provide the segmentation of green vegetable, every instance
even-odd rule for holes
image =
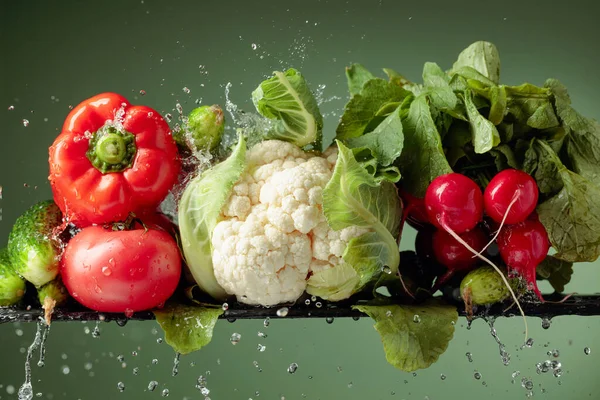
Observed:
[[[331,301],[339,301],[347,298],[356,292],[356,289],[360,287],[361,280],[356,270],[349,263],[342,263],[333,268],[329,268],[322,271],[314,272],[307,281],[307,285],[306,292],[311,295],[317,296],[323,299]]]
[[[0,306],[9,306],[18,303],[25,293],[26,287],[24,280],[20,276],[16,274],[11,264],[8,256],[8,252],[6,248],[2,248],[0,251]]]
[[[510,297],[510,291],[506,286],[501,276],[490,266],[483,266],[469,272],[462,280],[460,286],[460,292],[465,302],[469,302],[474,305],[484,305],[491,304],[502,301]],[[515,283],[510,280],[511,286]]]
[[[489,151],[500,143],[500,136],[494,124],[480,114],[473,101],[472,92],[467,89],[464,94],[464,100],[469,120],[474,148],[475,153],[483,154]]]
[[[45,302],[47,297],[51,299],[56,302],[55,306],[60,307],[64,306],[68,302],[69,294],[60,277],[57,278],[46,284],[38,289],[38,299],[42,306]]]
[[[213,271],[211,242],[212,232],[219,221],[221,209],[229,197],[231,190],[246,168],[245,156],[246,152],[246,143],[241,136],[232,154],[224,161],[207,170],[188,184],[181,198],[178,209],[178,216],[181,241],[184,256],[191,272],[201,289],[216,299],[225,299],[227,295],[223,288],[218,284]]]
[[[479,41],[472,44],[460,53],[457,60],[454,64],[452,70],[455,72],[459,70],[463,67],[471,67],[495,84],[499,84],[500,72],[500,60],[499,53],[496,47],[491,43],[483,41]]]
[[[567,135],[567,152],[570,164],[574,171],[591,182],[600,182],[600,123],[594,120],[589,119],[581,115],[571,107],[571,99],[567,92],[567,88],[558,81],[553,79],[549,79],[544,86],[549,88],[555,100],[555,106],[563,127],[564,131]]]
[[[284,140],[295,144],[300,147],[310,146],[319,149],[321,145],[322,137],[323,118],[319,110],[318,105],[303,76],[296,69],[288,69],[285,73],[276,71],[273,77],[262,82],[252,94],[253,103],[260,114],[265,117],[272,120],[272,125],[270,130],[265,138]]]
[[[222,307],[214,308],[208,308],[195,306],[173,305],[160,310],[153,311],[159,324],[165,333],[165,340],[176,352],[185,355],[200,349],[210,343],[213,335],[213,331],[218,318],[223,312]]]
[[[360,289],[380,275],[386,266],[394,274],[398,271],[399,259],[399,251],[396,239],[399,229],[402,211],[400,202],[393,184],[385,180],[379,182],[362,167],[355,159],[350,149],[338,142],[339,154],[332,177],[323,191],[323,210],[329,226],[335,231],[352,226],[364,227],[373,230],[358,237],[351,239],[343,255],[344,261],[355,268],[360,280],[356,290]]]
[[[423,304],[414,306],[402,306],[396,305],[378,306],[358,305],[353,308],[365,313],[375,320],[375,328],[381,336],[387,361],[396,368],[406,372],[427,368],[438,360],[439,356],[444,353],[453,336],[458,315],[455,307],[441,304],[432,300]]]
[[[225,128],[225,119],[222,109],[216,104],[211,106],[203,106],[193,109],[188,116],[186,134],[174,135],[176,141],[181,145],[186,145],[184,136],[186,136],[196,150],[208,150],[213,151],[218,147]]]
[[[450,79],[437,64],[429,62],[424,64],[423,77],[424,86],[428,91],[431,102],[436,108],[443,110],[453,110],[457,107],[458,100],[449,84]]]
[[[600,188],[583,177],[567,169],[556,154],[548,144],[542,140],[534,139],[526,155],[526,171],[535,177],[542,192],[551,195],[536,208],[540,221],[546,229],[552,246],[557,250],[556,258],[570,262],[593,261],[597,259],[600,254]]]
[[[336,139],[344,141],[348,139],[358,137],[369,131],[367,128],[371,125],[371,130],[381,122],[385,117],[377,115],[378,111],[388,103],[401,102],[409,95],[409,92],[393,83],[377,78],[367,81],[364,85],[360,93],[354,95],[347,104],[336,131]]]
[[[54,279],[58,275],[60,250],[58,242],[53,237],[53,229],[59,226],[62,222],[62,214],[57,205],[52,201],[43,201],[33,206],[17,219],[9,236],[8,243],[8,249],[10,260],[16,272],[28,281],[39,287]]]
[[[573,271],[573,263],[561,260],[553,256],[549,255],[537,266],[536,270],[538,278],[547,279],[557,293],[562,293],[566,284],[570,282]]]
[[[370,80],[376,77],[368,71],[365,67],[360,64],[355,63],[350,66],[346,68],[346,75],[350,94],[353,95],[360,93],[365,83]]]
[[[441,175],[452,172],[443,150],[441,138],[435,125],[427,99],[426,95],[420,95],[411,102],[406,116],[403,120],[404,139],[403,150],[398,162],[403,179],[403,188],[416,197],[423,198],[426,190],[432,180]]]

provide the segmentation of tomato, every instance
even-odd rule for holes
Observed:
[[[174,292],[179,282],[181,271],[181,259],[179,250],[174,240],[168,233],[154,225],[147,225],[147,230],[137,223],[131,230],[116,231],[106,227],[96,226],[86,227],[68,242],[61,261],[61,273],[63,281],[72,297],[88,308],[103,312],[124,312],[128,314],[161,306]]]

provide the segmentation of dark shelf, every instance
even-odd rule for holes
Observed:
[[[314,302],[310,305],[298,304],[288,307],[288,314],[284,317],[279,317],[276,311],[282,307],[267,308],[259,307],[250,307],[239,304],[233,305],[220,317],[231,321],[239,319],[264,319],[268,317],[273,319],[324,318],[361,318],[367,315],[352,309],[349,304],[336,304],[323,302],[321,307],[316,307]],[[555,295],[545,297],[548,301],[544,303],[536,303],[530,302],[522,303],[523,309],[528,316],[549,318],[568,315],[585,316],[593,316],[600,315],[600,295],[573,296],[561,303],[554,303],[563,297]],[[81,308],[73,308],[71,309],[56,309],[52,317],[52,321],[115,321],[123,326],[128,320],[154,320],[153,312],[139,312],[128,318],[123,314],[101,313]],[[0,323],[19,322],[33,322],[43,316],[43,309],[26,309],[11,307],[0,307]],[[519,315],[517,307],[513,307],[506,311],[511,303],[499,303],[488,308],[480,307],[475,312],[475,317],[484,315],[500,317],[510,317]],[[459,314],[465,316],[464,307],[457,303]]]

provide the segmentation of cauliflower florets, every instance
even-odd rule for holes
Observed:
[[[337,149],[329,149],[321,156],[310,155],[291,143],[274,140],[269,140],[256,145],[246,153],[248,168],[233,188],[232,193],[222,210],[222,220],[214,229],[212,238],[214,274],[218,282],[229,294],[236,295],[240,302],[267,306],[294,301],[305,291],[311,266],[315,268],[315,272],[334,267],[343,262],[341,258],[349,240],[368,231],[354,226],[336,232],[329,228],[322,211],[323,189],[331,178],[337,157]]]

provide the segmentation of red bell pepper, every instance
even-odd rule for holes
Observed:
[[[124,97],[114,93],[103,93],[86,100],[73,109],[65,120],[62,131],[49,149],[50,181],[55,201],[65,215],[66,220],[79,225],[96,224],[125,220],[130,212],[141,214],[154,210],[166,196],[176,181],[181,167],[176,145],[168,125],[158,112],[146,106],[133,106]]]

